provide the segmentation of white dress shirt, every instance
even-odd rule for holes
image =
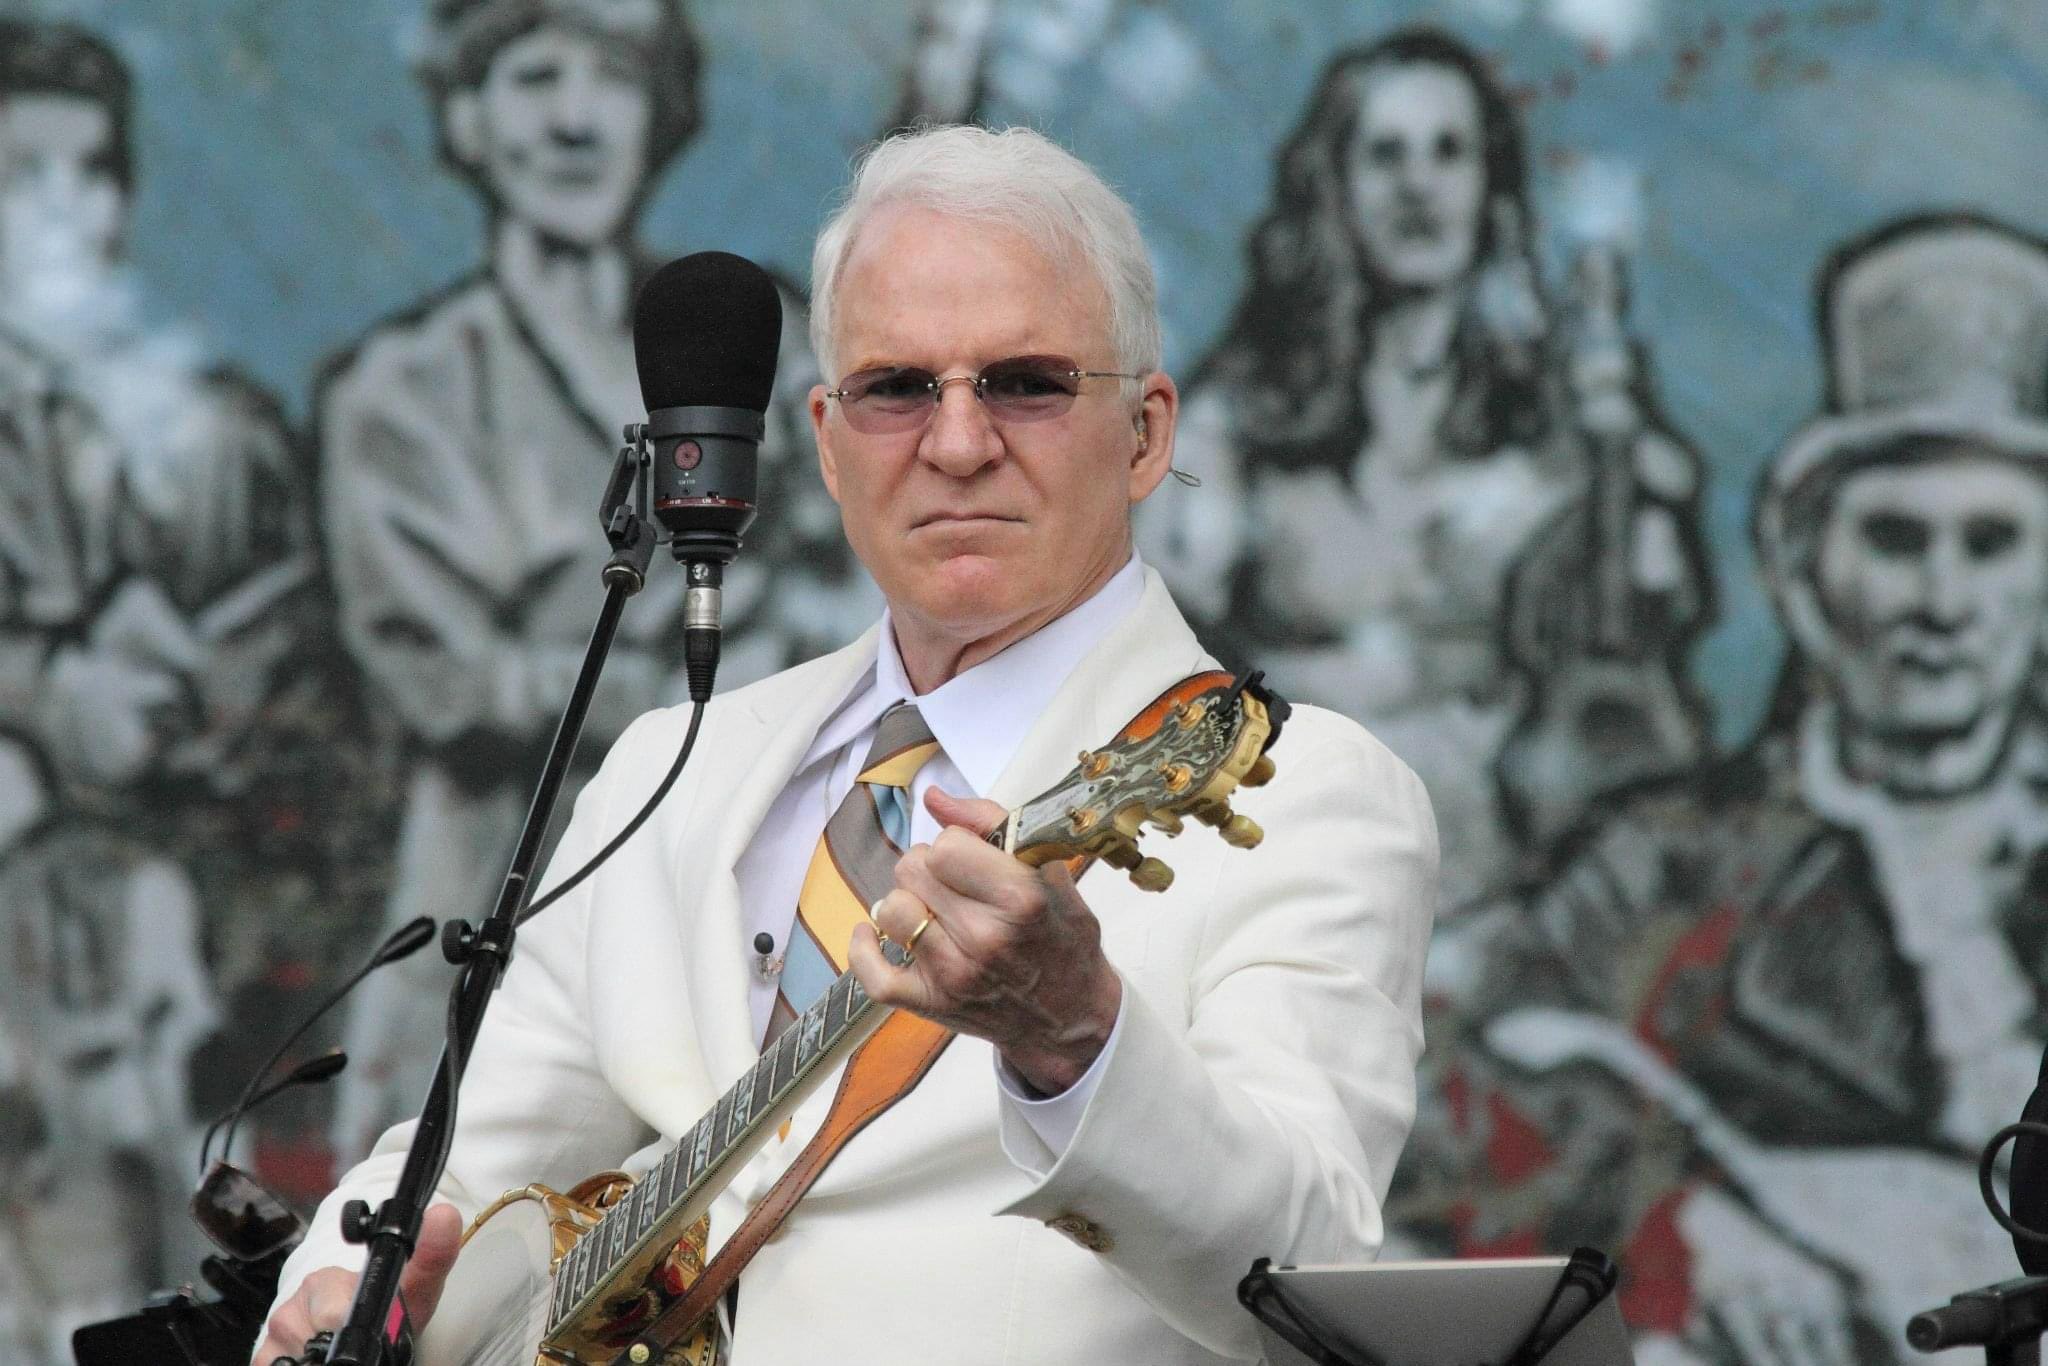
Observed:
[[[735,867],[750,945],[765,931],[779,952],[789,943],[804,875],[828,818],[852,787],[884,712],[901,701],[914,702],[941,748],[914,777],[911,792],[911,839],[928,844],[941,828],[923,803],[934,785],[956,796],[979,796],[1003,773],[1024,738],[1079,661],[1138,605],[1144,586],[1144,569],[1135,555],[1089,599],[1035,632],[922,696],[915,695],[897,649],[889,616],[883,615],[875,670],[861,680],[822,727]],[[1102,1052],[1075,1085],[1056,1096],[1037,1099],[1015,1073],[998,1061],[997,1083],[1004,1106],[1015,1108],[1055,1157],[1066,1150],[1114,1049],[1119,1030],[1115,1027]],[[751,975],[750,1005],[756,1039],[764,1037],[779,987],[756,971],[751,956],[744,967]]]

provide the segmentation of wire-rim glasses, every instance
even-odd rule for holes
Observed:
[[[1059,417],[1071,409],[1086,379],[1137,380],[1142,373],[1093,371],[1081,368],[1071,359],[1058,356],[1017,356],[992,362],[974,374],[937,375],[922,367],[894,366],[862,370],[846,376],[826,397],[838,399],[847,422],[855,431],[876,435],[906,433],[924,427],[936,410],[945,385],[968,382],[993,421],[1024,423]]]

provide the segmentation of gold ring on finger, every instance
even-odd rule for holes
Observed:
[[[914,953],[921,938],[934,922],[935,916],[927,914],[923,921],[919,924],[906,941],[904,947],[906,954]]]

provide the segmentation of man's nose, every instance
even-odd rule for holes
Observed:
[[[947,382],[940,386],[934,411],[921,439],[920,457],[952,477],[966,477],[1001,459],[1004,452],[1002,438],[971,382]]]
[[[572,71],[555,85],[548,107],[548,124],[550,136],[559,143],[578,146],[586,145],[596,140],[600,131],[595,113],[598,84],[592,76]]]
[[[1930,546],[1921,566],[1920,593],[1922,613],[1931,624],[1946,629],[1955,629],[1967,623],[1973,614],[1976,603],[1976,587],[1972,582],[1971,563],[1958,536],[1937,536]]]

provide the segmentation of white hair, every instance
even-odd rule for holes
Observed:
[[[839,277],[863,226],[880,208],[907,205],[1014,231],[1057,262],[1082,264],[1093,272],[1108,300],[1111,338],[1119,370],[1150,373],[1161,364],[1161,334],[1154,274],[1132,210],[1089,166],[1042,135],[1025,127],[994,131],[970,125],[943,125],[897,134],[873,146],[859,161],[843,201],[819,233],[813,253],[810,329],[813,348],[828,380],[835,380],[834,337]]]

